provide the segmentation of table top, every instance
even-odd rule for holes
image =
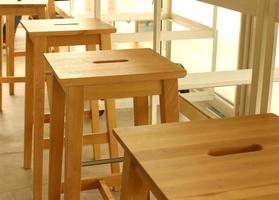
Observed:
[[[32,36],[45,36],[74,35],[78,35],[82,34],[86,35],[95,34],[116,33],[116,29],[110,25],[101,21],[98,19],[93,18],[79,19],[68,18],[66,19],[58,19],[36,20],[22,20],[21,23],[27,32]]]
[[[121,83],[137,81],[160,80],[179,78],[186,76],[186,70],[150,49],[128,49],[126,50],[112,50],[102,51],[80,52],[49,53],[45,55],[47,61],[52,68],[56,77],[58,78],[59,82],[65,86],[76,85],[88,85],[112,83]]]
[[[184,123],[176,123],[148,126],[142,126],[126,128],[118,128],[114,129],[114,133],[117,139],[125,149],[131,153],[149,181],[149,184],[153,184],[154,194],[161,199],[211,200],[268,200],[279,200],[279,117],[272,114],[261,115],[246,117],[188,122]]]
[[[0,6],[13,6],[17,5],[22,6],[30,6],[34,5],[35,6],[42,5],[46,6],[47,4],[47,0],[20,0],[22,1],[14,0],[0,0]]]

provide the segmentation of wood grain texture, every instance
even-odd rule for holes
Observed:
[[[15,37],[14,30],[15,20],[13,15],[9,15],[5,18],[7,19],[6,28],[6,35],[7,45],[6,50],[7,54],[6,59],[7,66],[6,75],[9,76],[14,76],[14,58],[15,58],[14,54],[15,48],[14,50]],[[9,93],[10,95],[14,95],[14,83],[10,83],[9,86]]]
[[[56,200],[60,199],[61,178],[62,170],[63,151],[64,133],[64,121],[65,93],[59,84],[56,79],[53,79],[53,84],[52,82],[53,88],[52,99],[54,99],[51,109],[51,122],[58,122],[56,123],[50,123],[50,135],[51,141],[49,157],[49,184],[52,186],[48,188],[49,199]]]
[[[130,50],[120,50],[78,53],[69,63],[66,57],[72,59],[73,53],[61,53],[45,54],[45,57],[55,76],[54,77],[66,93],[67,110],[66,111],[66,138],[65,142],[66,146],[65,183],[65,199],[79,199],[80,184],[81,180],[80,169],[81,165],[82,125],[83,116],[79,113],[83,106],[83,100],[105,98],[105,107],[108,138],[99,135],[99,141],[108,141],[109,147],[110,157],[114,158],[118,157],[118,146],[112,131],[116,127],[115,108],[115,97],[123,97],[129,95],[129,97],[139,97],[140,103],[146,107],[148,106],[146,98],[150,93],[159,94],[163,93],[162,97],[164,104],[164,108],[163,113],[165,122],[177,120],[178,112],[178,97],[177,78],[185,76],[186,72],[184,69],[149,49],[134,49]],[[148,192],[145,186],[135,183],[138,186],[137,191],[147,198]],[[119,163],[112,163],[111,168],[112,174],[120,173],[120,168]],[[144,111],[144,115],[138,116],[137,123],[141,124],[146,122],[145,116],[148,112]],[[88,141],[97,136],[97,135],[87,136]],[[68,76],[65,81],[64,75]],[[62,72],[60,67],[64,68]],[[56,121],[51,123],[59,123]],[[118,60],[121,60],[119,65]],[[113,188],[118,190],[118,187]]]
[[[30,29],[27,30],[30,46],[27,53],[29,57],[27,64],[32,65],[29,72],[29,76],[34,72],[34,81],[29,77],[26,77],[29,81],[27,92],[31,93],[31,89],[34,84],[34,96],[26,97],[26,101],[30,98],[35,98],[29,101],[27,108],[32,107],[31,109],[25,109],[25,114],[27,122],[25,122],[26,127],[25,132],[26,137],[25,146],[27,152],[25,152],[25,168],[30,168],[31,163],[30,158],[32,154],[31,150],[32,132],[32,124],[34,123],[34,133],[35,133],[34,142],[34,199],[38,200],[42,198],[42,183],[43,149],[48,146],[43,137],[44,125],[44,92],[45,76],[44,78],[45,69],[43,55],[47,50],[48,45],[58,46],[62,44],[65,45],[77,44],[77,39],[80,40],[78,44],[100,44],[100,40],[95,40],[100,34],[104,33],[108,35],[111,32],[115,32],[115,29],[109,25],[98,20],[90,19],[86,19],[78,21],[78,26],[67,20],[51,20],[47,21],[33,20],[27,20],[27,24]],[[45,11],[43,7],[36,10],[37,14],[41,17],[45,17]],[[38,31],[45,31],[44,34],[33,34],[32,30],[35,32]],[[52,23],[53,26],[49,26],[43,29],[44,25],[51,25],[47,23]],[[33,122],[30,117],[33,113],[34,110],[34,121]],[[62,42],[58,39],[63,36]],[[49,84],[52,79],[48,79]],[[51,101],[51,91],[49,95]],[[31,104],[34,103],[34,109]],[[68,28],[73,26],[76,28]],[[30,87],[30,83],[34,83]],[[91,41],[88,39],[94,39]],[[53,31],[55,27],[55,31]],[[36,66],[36,68],[32,67]]]
[[[64,85],[78,84],[85,85],[91,85],[103,83],[122,83],[136,81],[158,80],[176,78],[181,78],[186,75],[186,71],[176,64],[166,59],[150,49],[131,49],[127,50],[114,50],[108,51],[86,52],[74,52],[51,54],[44,54],[47,60],[55,72],[55,74],[60,81]],[[93,61],[105,61],[109,60],[111,61],[118,60],[121,59],[129,60],[127,62],[95,63]]]
[[[34,75],[33,70],[34,72],[33,53],[33,47],[31,39],[26,34],[26,55],[25,66],[26,64],[25,71],[26,80],[25,87],[25,97],[24,118],[24,168],[26,169],[30,169],[31,167],[32,152],[33,126],[33,103],[34,93],[33,89]]]
[[[149,124],[149,109],[148,100],[148,96],[144,96],[140,97],[135,97],[133,98],[134,110],[134,123],[136,126],[139,125],[145,125]]]
[[[110,25],[101,21],[98,19],[91,18],[83,19],[77,19],[70,18],[66,19],[59,19],[37,20],[22,20],[21,23],[26,31],[28,31],[31,36],[56,36],[63,35],[61,36],[70,35],[83,35],[104,34],[108,34],[116,32],[116,29],[114,28]]]
[[[65,174],[64,178],[65,182],[65,200],[80,200],[81,178],[81,172],[82,152],[83,118],[84,101],[82,88],[78,87],[72,87],[67,89],[66,98],[66,122],[65,129],[66,127],[65,134]]]
[[[136,171],[135,167],[136,167],[134,162],[132,161],[133,157],[128,153],[130,152],[125,152],[124,158],[125,156],[125,158],[124,162],[121,189],[121,200],[130,200],[128,199],[142,200],[147,199],[148,195],[148,189],[145,185],[143,181],[139,176]]]
[[[33,71],[34,79],[33,86],[34,96],[33,100],[34,112],[34,118],[33,116],[34,122],[34,153],[33,162],[34,160],[33,167],[34,165],[33,174],[33,179],[34,183],[33,188],[33,193],[34,199],[38,200],[42,198],[42,187],[43,165],[43,152],[44,146],[43,142],[44,134],[44,103],[45,73],[44,68],[45,70],[45,62],[42,57],[43,57],[43,52],[46,52],[46,38],[35,38],[33,49],[33,52],[37,52],[37,56],[33,57],[34,66]],[[40,65],[42,67],[36,67]]]
[[[279,171],[278,167],[279,161],[279,155],[273,152],[279,151],[279,117],[271,114],[253,116],[223,119],[197,121],[182,123],[177,123],[127,128],[120,128],[114,129],[115,133],[117,139],[125,149],[125,153],[131,155],[134,161],[131,165],[136,165],[138,169],[137,172],[146,186],[150,189],[155,196],[160,199],[174,199],[201,200],[218,199],[236,200],[251,199],[264,200],[268,199],[275,200],[279,198]],[[255,149],[255,151],[247,151],[247,147],[254,146],[259,145],[263,149]],[[223,155],[215,156],[210,155],[210,152],[223,152]],[[122,191],[126,192],[128,185],[124,185]],[[124,165],[124,174],[127,167],[131,166]]]
[[[161,121],[162,123],[171,122],[178,122],[179,120],[178,93],[178,84],[177,79],[170,79],[168,80],[163,80],[162,83],[162,93],[160,96],[160,103],[161,117]]]
[[[113,128],[117,127],[116,126],[116,118],[115,103],[115,99],[105,99],[105,103],[106,121],[108,134],[109,140],[109,148],[110,158],[115,158],[119,157],[118,149],[118,145],[116,140],[113,134]],[[111,172],[114,173],[119,173],[120,171],[120,167],[119,163],[115,163],[111,164]]]

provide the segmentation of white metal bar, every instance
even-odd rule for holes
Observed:
[[[163,1],[164,5],[163,8],[165,9],[167,13],[167,16],[170,20],[172,14],[172,0],[165,0]],[[171,53],[172,41],[170,40],[168,41],[166,41],[162,44],[166,45],[164,46],[165,50],[165,54],[167,58],[171,60]],[[168,31],[172,31],[172,22],[169,20],[166,20],[164,26],[164,30]]]
[[[268,103],[267,98],[269,90],[272,69],[273,45],[274,41],[275,25],[275,20],[277,8],[278,0],[263,0],[259,2],[259,12],[257,16],[256,32],[256,36],[255,41],[256,41],[255,48],[255,53],[253,67],[253,72],[251,88],[251,96],[250,103],[249,114],[263,113],[267,113],[267,107]]]
[[[202,30],[200,29],[208,30],[206,29],[210,30],[213,28],[210,27],[205,25],[192,20],[184,17],[177,14],[172,13],[174,14],[171,15],[171,19],[175,22],[179,24],[192,30]]]
[[[251,83],[252,70],[250,69],[246,69],[248,70],[243,70],[225,71],[197,73],[191,73],[187,74],[185,78],[179,79],[179,89],[187,89],[202,88],[219,87],[223,86],[242,85],[246,85]]]
[[[198,91],[192,92],[192,91],[188,93],[183,93],[179,95],[191,102],[197,102],[208,101],[212,101],[214,99],[214,95],[215,95],[213,91],[209,89],[208,89],[204,91]]]
[[[244,69],[240,70],[228,71],[208,72],[196,73],[191,73],[187,74],[185,78],[179,79],[179,88],[180,90],[185,89],[193,89],[202,88],[219,87],[228,86],[243,85],[247,85],[251,84],[252,80],[252,69]],[[275,68],[275,72],[273,77],[273,81],[275,82],[279,82],[279,68]]]
[[[197,31],[165,31],[161,33],[161,40],[166,40],[164,41],[171,40],[178,40],[193,39],[210,38],[212,38],[214,34],[215,33],[211,30],[201,30]]]
[[[160,53],[160,41],[161,25],[161,0],[154,0],[154,16],[153,23],[154,21],[153,28],[153,48],[156,52]]]
[[[217,6],[213,6],[213,10],[212,25],[213,32],[212,49],[212,58],[211,67],[212,71],[216,71],[217,55],[218,39],[217,23],[218,15],[218,10]]]
[[[161,0],[155,0],[153,1],[154,5],[154,10],[153,29],[153,50],[159,53],[160,53],[160,49],[161,27]],[[150,105],[151,107],[149,117],[150,115],[150,123],[152,124],[156,124],[157,120],[157,98],[159,97],[155,96],[150,96]]]
[[[117,13],[115,14],[101,14],[101,19],[104,21],[153,21],[154,14],[152,13]],[[168,19],[166,12],[161,14],[162,18],[163,19]]]

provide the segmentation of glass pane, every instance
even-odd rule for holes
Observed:
[[[113,13],[141,13],[152,12],[153,10],[152,0],[143,0],[139,1],[133,0],[127,0],[123,2],[123,0],[113,0],[115,1],[107,0],[101,0],[101,5],[102,13],[108,13],[112,14]]]
[[[238,46],[240,26],[240,13],[222,8],[218,8],[218,21],[217,25],[218,33],[218,38],[217,59],[217,63],[216,70],[219,71],[237,70],[238,50]],[[225,87],[215,88],[215,91],[226,99],[230,102],[234,103],[235,99],[235,92],[236,86],[232,86],[230,87]]]
[[[207,72],[211,71],[212,46],[212,39],[190,39],[186,40],[182,40],[172,41],[172,50],[171,48],[172,61],[177,62],[183,64],[189,73],[200,72]],[[173,13],[180,15],[184,17],[198,22],[206,25],[211,26],[212,22],[212,6],[210,5],[199,2],[192,0],[185,1],[177,0],[173,0]],[[173,25],[173,30],[188,30],[175,23]]]
[[[205,72],[210,72],[211,70],[211,62],[212,44],[212,40],[208,39],[201,39],[197,40],[187,40],[173,41],[172,44],[172,57],[172,61],[183,64],[188,73]]]

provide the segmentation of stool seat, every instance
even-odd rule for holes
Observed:
[[[119,83],[154,80],[171,79],[185,76],[185,70],[178,65],[161,56],[152,50],[150,49],[130,49],[128,50],[110,50],[94,52],[78,52],[60,53],[44,54],[47,59],[59,81],[63,86],[86,85],[94,85],[115,83]]]
[[[113,33],[117,30],[108,24],[103,22],[98,19],[94,18],[78,19],[74,18],[70,18],[68,19],[56,19],[38,20],[32,21],[28,20],[24,20],[23,19],[22,24],[28,33],[32,36],[58,36],[60,35],[65,36],[65,34],[70,35],[77,35],[81,34],[85,35],[98,34]]]

